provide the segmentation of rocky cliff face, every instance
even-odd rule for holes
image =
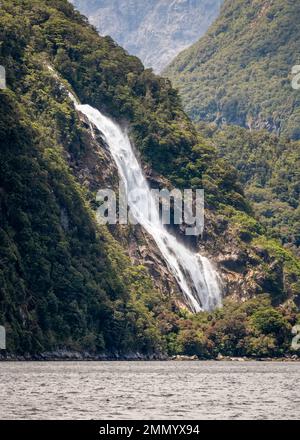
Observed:
[[[243,213],[238,213],[230,208],[217,211],[207,209],[205,215],[205,226],[203,235],[193,240],[189,244],[197,251],[211,259],[221,275],[223,295],[241,303],[264,293],[269,294],[274,304],[279,305],[292,298],[298,305],[299,301],[298,297],[300,266],[299,261],[291,254],[265,238],[260,233],[262,229],[257,221]],[[129,225],[110,226],[110,232],[127,250],[132,262],[137,265],[142,265],[146,267],[152,279],[157,290],[164,296],[173,297],[178,307],[186,307],[176,281],[170,272],[152,237],[140,226],[133,228]],[[86,133],[87,147],[79,163],[75,163],[71,156],[69,162],[81,185],[85,186],[88,192],[93,192],[99,188],[111,187],[118,191],[117,169],[107,147],[103,142],[101,135],[94,126],[93,131],[95,138],[91,134],[89,125],[82,116],[81,123],[88,129]],[[157,174],[153,168],[145,165],[144,172],[151,186],[162,189],[170,186],[170,182],[162,176]],[[184,227],[173,229],[173,233],[187,244],[187,238],[184,233]]]
[[[88,17],[90,22],[95,25],[101,35],[109,35],[130,53],[139,57],[147,67],[152,67],[156,71],[160,71],[181,51],[196,41],[199,37],[203,35],[217,15],[223,0],[150,0],[146,1],[136,0],[72,0],[73,4]]]
[[[0,25],[0,64],[7,67],[7,89],[0,91],[0,322],[7,329],[9,351],[15,353],[38,353],[56,350],[102,352],[181,353],[215,356],[221,351],[225,354],[253,353],[253,342],[242,338],[272,333],[273,325],[261,330],[259,314],[257,328],[252,324],[253,309],[263,306],[266,320],[271,312],[279,319],[281,312],[272,309],[270,302],[260,298],[240,314],[239,304],[254,296],[268,293],[274,305],[291,303],[292,314],[277,323],[285,328],[296,322],[295,303],[299,304],[300,265],[288,251],[266,239],[261,226],[252,216],[233,168],[217,156],[215,148],[197,132],[183,110],[179,99],[169,81],[145,70],[138,59],[129,55],[108,37],[100,37],[66,0],[34,0],[17,3],[13,0],[1,4]],[[232,325],[232,307],[224,308],[213,315],[207,314],[193,315],[179,309],[178,289],[169,275],[153,242],[140,229],[100,227],[95,220],[96,190],[101,186],[112,188],[118,183],[116,168],[99,133],[92,137],[90,124],[76,111],[67,91],[68,88],[83,103],[99,108],[127,128],[151,184],[181,188],[204,188],[206,193],[206,226],[204,235],[196,242],[189,244],[214,260],[223,276],[225,294],[238,299],[236,327]],[[265,350],[277,353],[282,351],[282,340],[272,341]],[[232,335],[232,344],[224,348],[223,337],[227,341],[229,331]],[[235,341],[241,339],[246,349],[240,350]],[[247,324],[241,336],[240,323]],[[290,332],[286,339],[286,347],[290,342]]]

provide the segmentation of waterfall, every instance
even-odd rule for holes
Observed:
[[[76,109],[86,116],[90,122],[102,133],[117,167],[128,196],[128,204],[132,215],[143,227],[154,240],[166,262],[169,269],[177,281],[185,298],[191,309],[195,312],[203,310],[212,310],[217,307],[221,306],[221,292],[218,274],[208,259],[197,253],[192,252],[181,243],[162,225],[156,203],[128,137],[117,124],[97,110],[88,105],[79,105],[74,97],[70,95],[75,105]],[[137,197],[130,194],[137,189],[147,197]],[[150,207],[151,215],[146,215]]]

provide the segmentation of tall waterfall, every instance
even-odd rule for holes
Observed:
[[[177,240],[175,236],[168,232],[161,222],[156,204],[140,165],[134,153],[132,146],[128,137],[117,124],[97,110],[88,105],[80,105],[71,97],[77,109],[87,117],[91,124],[95,125],[103,135],[106,142],[116,163],[120,176],[127,192],[129,209],[134,218],[139,222],[155,241],[170,270],[177,281],[186,300],[194,312],[198,312],[202,310],[211,310],[221,305],[221,290],[217,272],[208,259],[197,253],[193,253]],[[141,195],[145,193],[146,197],[130,196],[138,188]],[[150,216],[145,214],[149,212],[149,206],[152,211]]]

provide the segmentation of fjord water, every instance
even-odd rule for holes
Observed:
[[[137,159],[128,136],[117,124],[97,110],[88,105],[79,105],[74,101],[77,110],[84,114],[92,124],[96,126],[103,135],[113,157],[126,190],[131,213],[138,223],[143,226],[150,236],[154,239],[170,270],[173,274],[192,310],[196,312],[203,310],[211,310],[221,305],[221,291],[219,277],[211,262],[205,257],[191,251],[177,240],[162,224],[156,202]]]
[[[278,362],[199,362],[194,362],[34,362],[0,363],[0,419],[117,419],[166,419],[189,420],[220,419],[300,419],[300,374],[299,363]]]

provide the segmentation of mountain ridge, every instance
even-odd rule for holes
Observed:
[[[270,241],[263,235],[263,228],[253,217],[233,168],[217,156],[217,151],[211,143],[199,135],[181,107],[179,98],[168,80],[156,76],[135,57],[130,56],[110,38],[102,38],[66,0],[7,0],[1,3],[0,30],[0,63],[7,68],[7,89],[0,91],[0,168],[0,213],[1,217],[0,242],[0,321],[7,329],[9,353],[32,354],[61,350],[97,353],[113,352],[119,356],[134,352],[146,355],[192,353],[204,358],[215,358],[220,351],[225,355],[276,356],[290,352],[290,332],[298,317],[297,301],[300,276],[299,262],[276,242]],[[100,184],[112,188],[117,184],[116,172],[100,134],[96,130],[94,140],[89,124],[75,109],[65,88],[76,94],[81,101],[100,109],[128,127],[130,137],[138,151],[150,182],[183,188],[204,186],[207,202],[205,233],[192,246],[216,262],[224,282],[224,307],[211,313],[191,314],[180,301],[179,292],[159,289],[168,277],[161,275],[161,263],[142,230],[128,227],[109,228],[97,225],[95,214],[96,191]]]
[[[298,42],[300,38],[300,4],[294,1],[266,0],[261,1],[251,0],[226,0],[217,19],[204,37],[177,57],[164,72],[179,89],[187,112],[194,121],[216,122],[219,126],[225,123],[256,129],[265,129],[283,134],[295,140],[300,139],[300,104],[299,91],[292,89],[292,67],[300,63],[300,55]]]
[[[101,35],[109,35],[130,53],[139,57],[146,67],[151,67],[157,72],[161,71],[179,52],[191,44],[204,34],[209,25],[217,15],[222,0],[175,0],[171,1],[165,0],[151,0],[143,3],[138,0],[95,0],[91,3],[84,0],[73,0],[73,4],[88,17],[90,21],[98,30]]]

